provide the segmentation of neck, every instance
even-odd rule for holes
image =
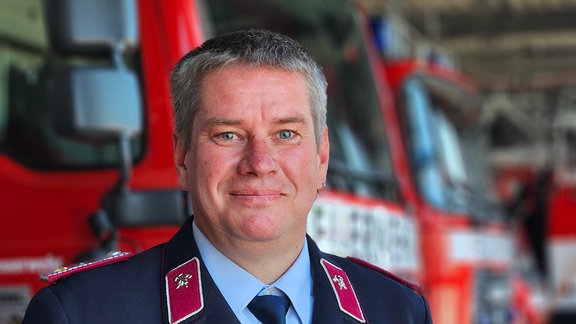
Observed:
[[[274,246],[269,243],[263,243],[261,247],[242,248],[225,254],[230,259],[265,284],[271,284],[278,280],[294,263],[302,251],[303,241],[301,241],[296,244],[278,245]]]
[[[203,229],[195,218],[195,223],[197,228],[201,233],[210,243],[215,248],[222,254],[240,267],[251,274],[260,281],[266,284],[271,284],[278,280],[294,263],[301,253],[304,243],[306,235],[305,228],[301,233],[295,234],[286,234],[279,238],[273,240],[259,241],[235,240],[227,236],[219,235],[227,239],[221,240],[214,239],[213,234],[209,229]]]

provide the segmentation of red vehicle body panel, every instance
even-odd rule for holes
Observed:
[[[548,232],[547,236],[552,239],[571,238],[576,238],[576,221],[574,221],[574,217],[576,217],[576,186],[564,186],[553,189],[549,201],[549,211]]]
[[[115,185],[119,175],[116,169],[45,171],[29,168],[0,153],[0,194],[4,203],[1,214],[10,216],[9,226],[3,226],[0,230],[3,242],[0,246],[0,285],[12,285],[19,288],[25,288],[29,297],[45,284],[38,279],[39,273],[52,271],[60,265],[73,263],[79,252],[94,248],[96,242],[86,218],[100,208],[101,197]],[[138,1],[138,21],[141,46],[145,114],[146,147],[144,157],[134,165],[128,187],[134,190],[159,189],[174,189],[178,187],[173,163],[171,134],[173,125],[168,76],[173,66],[180,57],[203,41],[203,34],[194,1]],[[155,226],[151,227],[119,228],[119,249],[137,252],[165,241],[175,233],[177,226]],[[47,253],[47,248],[58,253]]]
[[[420,228],[420,233],[424,291],[430,303],[434,321],[440,323],[469,323],[475,316],[475,272],[478,268],[504,272],[509,269],[511,261],[475,258],[468,260],[454,257],[454,239],[458,236],[477,235],[489,239],[493,237],[500,238],[510,234],[504,224],[497,222],[486,223],[479,227],[473,223],[470,215],[461,214],[440,210],[427,202],[418,190],[414,173],[410,166],[408,149],[409,145],[402,134],[400,112],[403,108],[401,99],[405,81],[411,77],[422,75],[442,80],[474,96],[476,92],[472,84],[467,78],[451,69],[437,64],[415,59],[384,61],[380,69],[381,77],[387,79],[394,99],[394,104],[385,107],[386,127],[390,133],[390,146],[393,150],[395,169],[399,174],[399,184],[401,193],[407,204],[411,205]]]

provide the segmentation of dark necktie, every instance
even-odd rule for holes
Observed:
[[[289,298],[285,296],[267,295],[263,295],[261,296],[257,296],[249,303],[248,307],[252,314],[264,324],[285,324],[286,322],[285,317],[290,304]]]

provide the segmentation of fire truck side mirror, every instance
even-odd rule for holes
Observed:
[[[129,48],[134,48],[138,40],[137,17],[135,0],[44,0],[49,39],[53,49],[62,54],[91,55],[98,55],[109,54],[115,51],[123,51]]]
[[[141,133],[142,123],[142,107],[138,80],[135,74],[128,69],[123,59],[124,54],[136,48],[138,39],[135,0],[44,0],[47,28],[52,50],[64,56],[77,56],[82,55],[93,60],[108,57],[113,63],[105,65],[92,63],[81,66],[72,66],[59,71],[52,79],[49,85],[49,99],[54,111],[56,130],[63,135],[78,139],[98,141],[109,141],[121,136],[128,139]]]
[[[133,72],[127,70],[104,67],[74,67],[62,71],[51,80],[49,92],[50,103],[54,110],[54,124],[57,131],[62,135],[78,139],[99,142],[114,142],[120,135],[131,139],[142,132],[142,102],[138,81]]]

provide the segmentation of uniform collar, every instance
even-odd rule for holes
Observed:
[[[361,305],[356,293],[355,289],[346,272],[340,265],[339,258],[335,258],[331,255],[321,252],[315,242],[308,235],[308,242],[314,286],[313,284],[314,303],[313,316],[311,323],[365,323],[366,321]],[[346,289],[340,286],[340,277],[346,285]]]
[[[239,323],[237,319],[217,288],[209,274],[202,260],[193,236],[192,225],[192,218],[189,218],[171,240],[164,245],[162,256],[162,287],[164,323],[231,323]],[[201,303],[190,303],[188,299],[197,297],[201,298]],[[178,286],[187,277],[188,286],[184,285]]]
[[[202,233],[194,223],[193,230],[195,240],[205,265],[213,280],[232,309],[241,322],[246,322],[253,317],[246,308],[248,304],[266,285],[219,252]],[[290,298],[295,314],[288,314],[288,316],[298,316],[301,323],[310,323],[312,308],[311,296],[312,292],[312,279],[310,269],[310,260],[306,239],[303,248],[298,258],[287,272],[276,282],[271,285],[280,289]]]
[[[240,323],[212,279],[202,259],[193,235],[192,219],[189,219],[169,242],[164,245],[162,256],[162,281],[164,305],[165,323]],[[311,323],[355,323],[362,322],[348,314],[357,312],[356,305],[361,309],[357,297],[342,304],[342,297],[347,297],[338,293],[336,282],[330,279],[331,272],[326,270],[326,263],[323,267],[322,259],[327,261],[330,269],[349,281],[345,270],[339,267],[339,261],[320,251],[314,241],[309,236],[307,240],[310,264],[312,274],[314,306]],[[192,275],[188,280],[188,287],[194,287],[193,283],[198,283],[195,292],[201,299],[201,303],[192,304],[183,299],[176,297],[169,288],[175,289],[181,283],[181,289],[185,289],[185,284],[176,279],[181,274],[185,275],[179,279],[187,278],[187,274]],[[353,288],[351,282],[349,287]],[[177,310],[177,314],[172,311]]]

